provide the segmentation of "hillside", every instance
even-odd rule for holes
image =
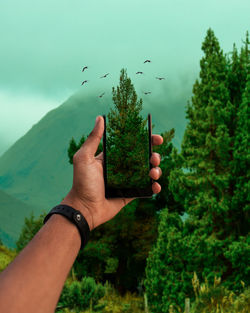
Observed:
[[[7,192],[9,195],[32,207],[36,216],[43,211],[49,211],[51,207],[59,203],[67,193],[71,187],[72,181],[72,166],[68,161],[67,151],[70,139],[73,137],[78,141],[83,134],[88,135],[92,129],[97,115],[107,114],[113,105],[112,96],[100,99],[96,95],[87,97],[82,91],[71,97],[61,105],[55,109],[49,112],[22,137],[7,151],[0,158],[0,190]],[[148,102],[144,102],[142,114],[145,118],[149,112],[152,114],[152,122],[155,126],[152,133],[159,133],[170,129],[170,125],[173,124],[173,120],[177,120],[179,115],[178,111],[170,117],[167,113],[169,108],[159,105],[155,106]],[[19,216],[19,212],[17,216],[18,222],[18,227],[7,221],[8,227],[1,225],[5,223],[0,219],[0,229],[8,234],[12,236],[18,232],[23,221],[24,214]],[[180,120],[179,126],[176,130],[176,134],[174,142],[178,146],[182,137],[185,125]],[[13,206],[5,204],[0,197],[0,211],[4,212]],[[179,106],[183,108],[186,102],[184,97]],[[165,121],[162,116],[166,116]]]
[[[84,101],[76,96],[69,99],[62,105],[48,113],[8,150],[0,159],[0,188],[16,198],[40,209],[47,210],[52,206],[59,202],[70,188],[72,179],[72,166],[68,163],[67,150],[69,142],[73,135],[77,140],[84,134],[90,132],[95,120],[95,116],[106,111],[104,107],[100,106],[93,106],[93,102]]]
[[[4,192],[0,190],[0,230],[0,238],[4,244],[9,247],[15,247],[15,243],[19,236],[22,227],[24,223],[24,218],[29,215],[32,211],[35,212],[36,208],[29,205],[19,200],[18,200]]]

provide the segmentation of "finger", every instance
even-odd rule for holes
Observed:
[[[91,157],[94,157],[100,143],[101,139],[103,135],[104,129],[104,120],[102,116],[98,116],[94,127],[93,129],[84,143],[81,148],[82,149],[84,150],[84,153]]]
[[[152,184],[152,190],[154,194],[160,193],[161,189],[161,185],[159,183],[155,182]]]
[[[161,177],[162,173],[162,171],[160,167],[154,167],[156,168],[152,168],[149,173],[149,175],[152,179],[157,180]]]
[[[152,145],[161,145],[163,142],[163,137],[160,135],[153,134],[151,138],[152,142]]]
[[[161,157],[159,153],[153,152],[150,159],[150,163],[154,166],[155,166],[155,167],[160,165],[161,159]]]

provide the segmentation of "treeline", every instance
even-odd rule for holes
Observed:
[[[233,44],[233,50],[229,53],[224,53],[212,30],[208,29],[202,48],[204,55],[201,60],[199,78],[194,82],[193,95],[186,108],[187,125],[179,152],[171,142],[174,136],[174,129],[161,133],[164,139],[164,145],[153,147],[153,151],[161,154],[162,177],[158,180],[162,187],[161,193],[149,199],[137,199],[127,205],[115,218],[92,231],[90,240],[84,251],[80,251],[71,271],[77,281],[81,282],[87,276],[93,277],[97,283],[104,284],[107,280],[123,296],[127,291],[147,294],[150,312],[167,312],[184,309],[185,298],[191,298],[191,303],[195,303],[195,290],[191,283],[194,273],[200,281],[206,281],[209,286],[213,284],[216,276],[221,278],[220,287],[236,295],[244,293],[249,283],[249,261],[250,257],[249,234],[249,108],[250,101],[249,46],[248,32],[239,52]],[[131,81],[127,76],[126,70],[122,69],[119,88],[113,90],[113,100],[130,109],[137,119],[141,109],[141,100],[138,100]],[[42,218],[35,222],[33,217],[32,223],[24,228],[17,244],[18,251],[29,241],[37,230],[36,222],[42,227]],[[84,135],[78,144],[72,137],[68,151],[70,164],[74,154],[85,141]],[[119,105],[110,112],[110,117],[116,122],[119,115]],[[102,151],[101,143],[96,154]],[[213,312],[205,309],[199,312]],[[211,292],[207,297],[211,299]],[[118,150],[122,153],[122,147]]]

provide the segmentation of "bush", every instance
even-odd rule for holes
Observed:
[[[65,284],[60,298],[58,304],[58,309],[66,307],[70,309],[73,309],[77,311],[82,310],[87,310],[91,305],[94,310],[96,305],[97,305],[99,300],[105,295],[105,287],[100,284],[97,284],[93,278],[89,277],[85,277],[80,281],[73,281],[71,284],[68,280]]]

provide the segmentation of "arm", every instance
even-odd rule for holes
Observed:
[[[54,312],[67,276],[76,258],[82,242],[77,227],[61,215],[54,214],[15,259],[0,275],[0,312],[11,313],[47,313]],[[73,185],[70,191],[61,203],[68,204],[81,212],[87,221],[91,230],[115,216],[121,209],[124,206],[134,199],[106,199],[105,196],[103,172],[103,157],[102,153],[95,157],[96,152],[104,130],[104,119],[101,117],[84,144],[74,156],[74,168]],[[161,176],[161,169],[157,167],[160,163],[160,155],[154,152],[150,161],[156,168],[152,168],[149,174],[155,180]],[[152,135],[153,145],[160,144],[164,141],[160,135]],[[161,188],[156,181],[152,186],[154,194],[160,192]]]
[[[54,214],[48,221],[39,231],[25,248],[19,254],[9,266],[1,273],[0,280],[0,312],[11,312],[16,313],[33,312],[54,312],[66,278],[80,249],[81,239],[77,228],[69,221],[61,215]]]

